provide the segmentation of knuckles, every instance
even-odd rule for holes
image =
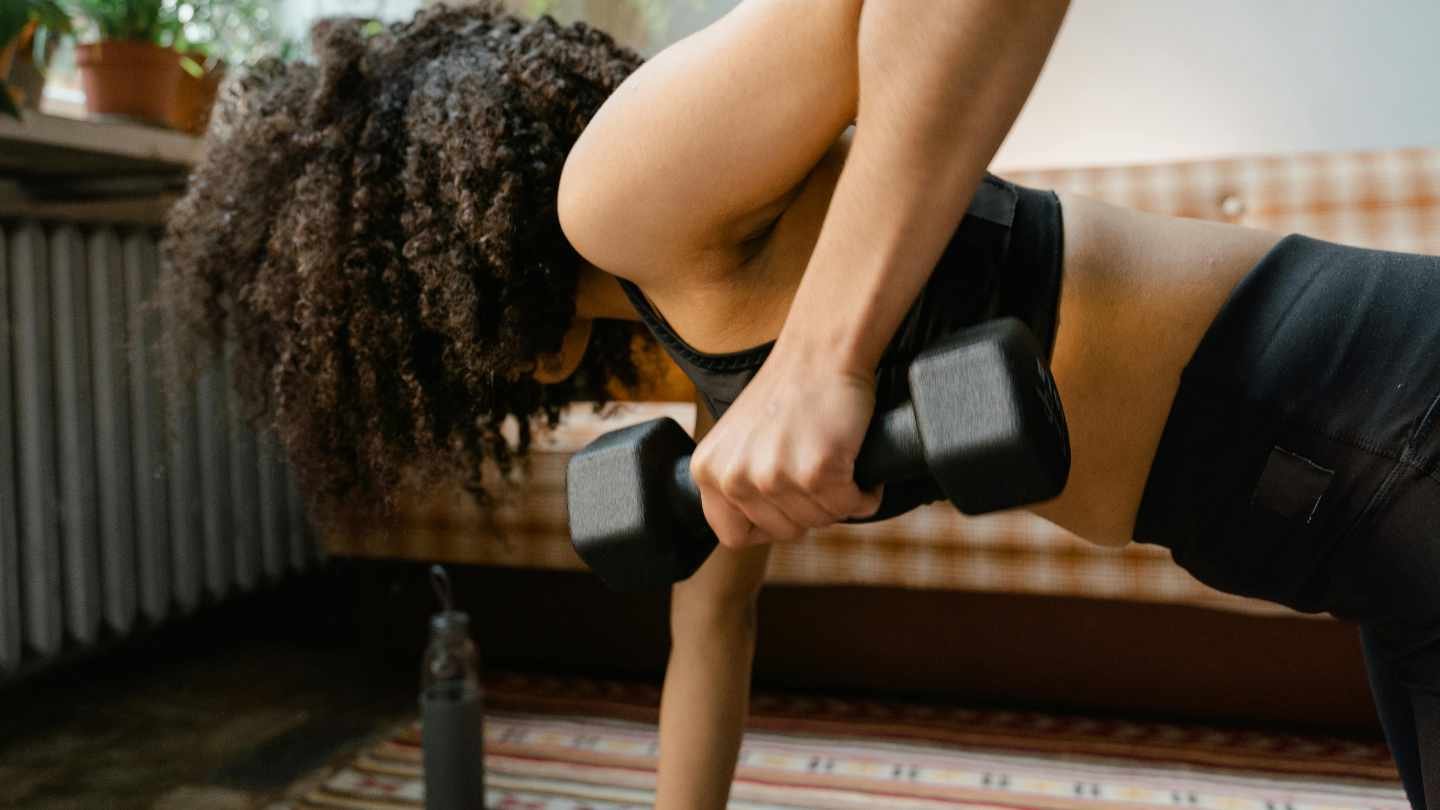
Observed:
[[[794,480],[799,487],[809,492],[818,492],[834,483],[825,465],[818,463],[809,463],[801,466],[794,476]]]
[[[691,464],[691,476],[703,494],[724,502],[723,514],[739,516],[749,511],[744,505],[760,502],[776,503],[780,499],[798,495],[808,496],[816,506],[814,510],[785,515],[785,525],[761,527],[748,522],[742,531],[732,524],[716,534],[718,543],[734,551],[770,541],[789,541],[802,537],[810,530],[830,526],[868,505],[866,499],[840,471],[845,465],[839,456],[822,447],[813,452],[784,453],[780,447],[762,449],[747,441],[743,452],[726,443],[718,432],[713,432],[695,449]]]
[[[715,486],[723,495],[732,500],[740,500],[750,496],[754,492],[754,488],[742,469],[732,468],[721,473],[716,477]]]
[[[791,490],[789,482],[778,467],[769,466],[755,470],[748,476],[753,483],[754,490],[764,496],[777,496],[785,494]]]

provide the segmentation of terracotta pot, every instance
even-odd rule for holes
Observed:
[[[121,40],[108,40],[76,47],[76,60],[86,98],[86,110],[93,114],[124,116],[164,125],[178,85],[178,74],[182,73],[178,52],[148,42]]]
[[[13,89],[6,77],[10,75],[10,66],[14,61],[14,56],[20,49],[20,43],[25,39],[27,34],[35,30],[35,23],[31,23],[18,36],[0,46],[0,86],[9,89],[10,96],[18,105],[23,95]],[[1,88],[0,92],[5,92]]]
[[[0,80],[6,79],[10,72],[12,64],[22,41],[27,39],[27,34],[33,31],[33,21],[16,37],[0,46]]]
[[[43,95],[46,78],[46,68],[57,47],[56,39],[52,37],[47,41],[40,65],[35,62],[34,35],[39,23],[32,21],[19,38],[13,65],[10,69],[7,82],[18,103],[26,107],[34,109],[38,108]]]
[[[205,131],[225,69],[224,64],[217,64],[206,70],[199,78],[182,69],[178,74],[176,89],[167,116],[167,122],[174,129],[198,135]],[[200,58],[195,61],[204,63]]]

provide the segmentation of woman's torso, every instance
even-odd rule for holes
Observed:
[[[1126,210],[1073,195],[1060,194],[1063,217],[1063,271],[1051,368],[1067,416],[1073,465],[1063,494],[1029,510],[1092,542],[1114,545],[1129,543],[1149,467],[1184,366],[1212,318],[1238,280],[1280,238],[1276,235],[1226,224],[1177,219]],[[753,250],[745,266],[735,268],[725,284],[686,289],[682,279],[643,292],[690,347],[709,354],[740,353],[775,339],[821,229],[848,145],[843,139],[808,177],[785,212]]]
[[[915,296],[882,353],[874,376],[875,411],[879,415],[910,401],[908,370],[916,357],[948,335],[996,317],[1015,317],[1028,326],[1043,357],[1048,360],[1054,342],[1056,308],[1061,269],[1061,218],[1057,196],[1050,192],[1028,189],[989,175],[983,178],[921,290]],[[727,353],[704,352],[690,345],[637,285],[622,279],[621,288],[640,317],[686,376],[693,382],[703,407],[716,419],[727,410],[760,369],[770,352],[774,341]],[[882,520],[944,497],[935,480],[923,475],[904,480],[887,480],[880,508],[864,521]]]

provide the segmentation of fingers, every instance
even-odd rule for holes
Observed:
[[[772,504],[760,499],[751,499],[738,504],[741,510],[753,526],[758,529],[769,539],[783,541],[799,539],[809,527],[795,522],[782,510]]]
[[[876,514],[883,500],[884,485],[882,484],[869,491],[859,490],[859,506],[853,511],[849,512],[847,516],[853,518],[866,518]]]
[[[759,492],[742,473],[733,469],[717,476],[713,465],[704,463],[698,456],[692,459],[692,476],[701,492],[701,506],[707,520],[722,545],[736,550],[770,540],[790,540],[800,537],[809,526],[803,518],[798,521]]]
[[[706,521],[711,527],[721,545],[734,550],[738,550],[754,544],[759,538],[751,538],[751,532],[753,525],[747,516],[712,488],[701,485],[701,505]]]
[[[700,440],[691,457],[691,475],[699,490],[706,519],[722,544],[737,549],[760,542],[796,539],[812,528],[824,527],[850,516],[872,514],[879,505],[878,492],[863,493],[854,482],[854,464],[875,406],[873,381],[813,361],[802,355],[780,353],[773,353],[729,409]]]
[[[819,528],[830,525],[844,517],[844,512],[829,505],[836,499],[827,491],[828,487],[817,478],[802,481],[803,476],[788,476],[783,467],[776,465],[754,473],[756,480],[753,493],[741,491],[740,498],[746,502],[756,501],[762,504],[768,504],[784,514],[789,521],[803,529]]]
[[[811,529],[827,527],[848,517],[873,515],[880,503],[881,487],[869,492],[861,491],[848,474],[837,474],[835,470],[848,468],[832,463],[829,472],[820,472],[821,466],[799,464],[780,459],[711,451],[697,452],[692,458],[692,476],[701,492],[702,508],[720,543],[730,548],[738,549],[761,542],[795,540]],[[786,472],[794,469],[804,469],[799,473]]]

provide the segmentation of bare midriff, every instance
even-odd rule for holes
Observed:
[[[1072,471],[1062,495],[1029,510],[1093,543],[1121,546],[1132,539],[1136,515],[1150,468],[1184,368],[1206,330],[1236,284],[1282,235],[1230,224],[1147,214],[1061,193],[1065,251],[1058,328],[1051,366],[1067,417],[1072,447]]]

